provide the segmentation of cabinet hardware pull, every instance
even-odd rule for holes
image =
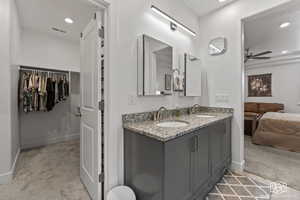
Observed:
[[[198,136],[195,136],[195,148],[197,152],[198,150]]]
[[[198,137],[196,136],[192,138],[191,139],[191,152],[196,152],[198,149],[197,145],[198,141],[197,142],[198,138],[197,140]]]

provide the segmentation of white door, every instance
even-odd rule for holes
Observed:
[[[102,194],[101,187],[101,183],[99,183],[99,175],[102,171],[101,167],[102,161],[101,142],[102,140],[100,130],[101,132],[101,112],[99,109],[99,102],[101,99],[101,58],[102,51],[101,44],[101,39],[99,36],[99,31],[101,27],[101,16],[97,13],[95,18],[88,24],[82,33],[80,46],[81,52],[81,62],[80,66],[81,70],[81,111],[82,115],[81,120],[80,141],[80,175],[82,183],[84,184],[89,193],[92,200],[99,200]]]

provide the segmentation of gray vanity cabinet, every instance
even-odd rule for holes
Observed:
[[[198,196],[198,194],[203,192],[203,190],[207,188],[208,184],[208,181],[210,177],[210,168],[209,149],[210,143],[209,141],[210,127],[206,127],[196,132],[195,140],[196,142],[195,148],[193,149],[191,167],[192,170],[191,183],[194,195],[194,196]]]
[[[226,124],[223,122],[221,122],[209,128],[211,128],[210,138],[211,136],[210,143],[210,155],[211,159],[212,175],[216,174],[217,173],[225,167],[225,165],[224,160],[226,156],[225,147]]]
[[[195,138],[195,134],[191,134],[184,137],[182,137],[169,141],[165,143],[165,173],[164,180],[165,178],[164,187],[164,199],[181,200],[190,200],[193,194],[193,189],[191,183],[191,178],[193,175],[192,169],[193,167],[192,161],[193,162],[195,154],[193,151]]]
[[[202,200],[222,176],[225,168],[228,167],[231,161],[231,137],[230,128],[231,120],[227,119],[215,123],[207,127],[202,128],[185,135],[166,142],[163,142],[125,129],[124,140],[125,144],[124,148],[125,164],[125,184],[132,188],[135,192],[138,200]]]

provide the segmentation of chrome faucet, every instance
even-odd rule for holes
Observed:
[[[198,104],[196,104],[192,106],[190,110],[190,114],[193,114],[195,110],[197,107],[202,107]]]
[[[160,107],[158,111],[156,113],[154,117],[155,122],[156,121],[159,121],[161,117],[161,115],[163,111],[167,111],[167,109],[166,108],[162,106],[163,107]]]

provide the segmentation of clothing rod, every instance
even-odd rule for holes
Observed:
[[[20,66],[20,70],[35,70],[49,72],[47,71],[53,72],[64,73],[68,73],[71,71],[60,70],[45,68],[32,67],[26,66]]]

